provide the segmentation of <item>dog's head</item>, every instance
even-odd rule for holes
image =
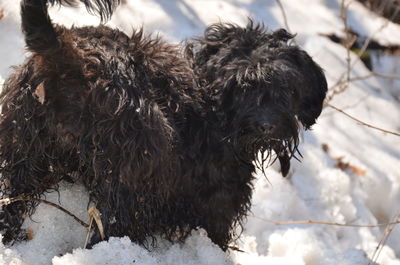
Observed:
[[[229,135],[230,140],[236,142],[235,146],[240,148],[240,153],[244,153],[254,157],[255,153],[274,150],[277,154],[282,166],[282,172],[285,176],[289,168],[289,160],[296,153],[298,142],[298,132],[301,125],[307,129],[314,124],[321,111],[327,88],[326,80],[322,70],[311,58],[306,52],[287,42],[294,37],[282,29],[269,34],[261,25],[254,25],[251,21],[245,28],[230,24],[214,24],[205,31],[205,37],[197,42],[192,50],[193,65],[200,78],[208,88],[221,118],[221,122]]]

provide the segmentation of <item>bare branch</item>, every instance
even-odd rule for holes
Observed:
[[[330,92],[327,96],[325,100],[330,101],[334,98],[333,97],[345,91],[348,87],[350,81],[352,81],[349,70],[351,71],[355,64],[359,62],[366,51],[367,48],[375,36],[375,35],[388,26],[389,22],[387,19],[383,24],[370,35],[364,42],[360,50],[359,50],[357,58],[349,64],[350,60],[350,55],[351,53],[347,44],[346,47],[347,54],[346,58],[347,62],[347,66],[346,70],[341,74],[335,84],[330,87]],[[345,10],[347,10],[350,4],[350,2],[347,6],[344,4],[345,0],[342,0],[341,11],[341,17],[344,24],[345,32],[347,28],[346,37],[347,39],[348,35],[348,31],[347,16]]]
[[[391,79],[400,80],[400,75],[394,75],[382,74],[374,72],[371,73],[367,75],[354,77],[349,80],[351,81],[355,81],[367,79],[373,77],[377,77]]]
[[[378,77],[388,79],[400,80],[400,75],[384,74],[373,72],[370,73],[370,74],[363,76],[354,77],[350,79],[350,82],[354,81],[363,80],[373,77]]]
[[[344,45],[346,49],[347,53],[346,59],[347,65],[347,72],[346,79],[348,83],[350,79],[351,69],[351,53],[350,49],[356,40],[357,39],[354,35],[350,34],[350,33],[347,21],[347,13],[349,4],[346,5],[346,0],[342,0],[341,3],[340,12],[340,16],[342,20],[344,26],[344,30],[346,35],[346,39]]]
[[[391,134],[396,136],[400,136],[400,133],[394,132],[377,127],[364,122],[354,117],[340,109],[334,106],[327,102],[325,102],[325,105],[330,107],[341,113],[350,118],[353,120],[357,121],[360,124],[376,130],[378,130],[385,133]]]
[[[332,90],[335,86],[338,87],[342,87],[346,84],[357,81],[364,80],[374,77],[377,77],[387,79],[400,80],[400,75],[387,74],[383,74],[375,72],[371,72],[370,74],[362,76],[357,76],[353,77],[348,80],[343,80],[343,79],[339,82],[338,82],[333,86],[331,88]],[[332,97],[332,95],[329,96],[331,97],[327,97],[327,101],[330,101]],[[340,89],[338,90],[336,90],[336,92],[340,91]],[[340,93],[338,93],[333,94],[336,95]]]

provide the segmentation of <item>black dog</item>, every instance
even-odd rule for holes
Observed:
[[[322,71],[305,52],[286,43],[292,37],[283,30],[270,34],[260,27],[251,23],[245,28],[227,24],[217,24],[207,29],[205,37],[189,42],[184,56],[179,48],[165,43],[161,40],[144,37],[140,31],[129,37],[119,31],[102,26],[66,29],[52,24],[47,12],[47,3],[73,4],[75,0],[22,0],[22,24],[27,46],[33,54],[6,80],[1,98],[2,110],[0,125],[0,165],[2,198],[19,197],[39,198],[45,192],[56,188],[60,180],[79,181],[72,176],[78,175],[89,191],[91,200],[100,211],[106,237],[128,235],[133,241],[146,245],[147,239],[159,234],[170,240],[183,240],[193,228],[204,227],[213,241],[224,250],[235,235],[234,229],[242,220],[249,208],[257,153],[261,151],[270,157],[272,149],[279,156],[283,175],[287,173],[290,159],[297,150],[299,122],[309,128],[320,113],[326,90],[326,82]],[[21,226],[25,216],[32,214],[36,206],[34,202],[19,201],[4,207],[0,215],[0,228],[4,233],[4,241],[11,242],[27,237]],[[118,0],[81,0],[89,10],[97,11],[104,20],[109,17]],[[92,245],[101,239],[97,231],[91,239]]]
[[[195,72],[197,82],[202,89],[207,111],[207,120],[212,124],[201,137],[192,139],[197,143],[196,139],[201,139],[203,146],[192,152],[198,154],[193,167],[195,171],[200,171],[203,181],[199,186],[196,200],[201,200],[202,214],[210,217],[202,224],[215,241],[225,246],[235,235],[228,232],[233,230],[236,224],[240,224],[249,208],[252,190],[251,185],[256,166],[262,169],[277,158],[280,160],[282,175],[286,176],[290,167],[290,160],[297,153],[298,135],[301,125],[307,129],[311,127],[321,112],[327,88],[326,79],[320,67],[303,51],[296,46],[288,45],[288,41],[294,37],[282,29],[268,34],[262,25],[254,25],[251,20],[245,28],[230,24],[214,24],[205,31],[205,36],[188,43],[186,49],[186,56]],[[272,159],[272,150],[277,155]],[[191,177],[199,178],[194,172]]]

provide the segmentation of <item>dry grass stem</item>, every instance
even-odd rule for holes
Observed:
[[[326,222],[310,220],[293,221],[283,222],[279,222],[260,217],[252,215],[248,215],[248,217],[251,217],[257,219],[276,225],[287,225],[306,224],[310,224],[325,225],[332,226],[351,227],[355,227],[359,228],[364,227],[369,228],[380,227],[399,224],[400,220],[395,220],[397,221],[387,223],[371,224],[359,224],[361,225],[353,224],[344,224],[332,222]]]
[[[400,214],[398,214],[391,220],[395,220],[391,222],[387,224],[387,225],[380,241],[374,252],[368,265],[372,265],[372,262],[377,263],[378,258],[389,237],[394,228],[396,224],[400,223]]]
[[[0,200],[0,205],[6,205],[19,201],[29,201],[47,204],[60,210],[72,217],[83,226],[88,228],[88,224],[87,224],[76,216],[64,208],[52,202],[46,200],[35,198],[27,198],[17,197],[15,198],[8,198]]]

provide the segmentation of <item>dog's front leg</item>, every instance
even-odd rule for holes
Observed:
[[[241,219],[243,217],[249,206],[249,202],[251,193],[251,189],[245,184],[241,189],[237,189],[234,187],[229,187],[224,182],[219,189],[214,191],[214,192],[203,197],[203,202],[200,208],[201,222],[200,226],[204,228],[207,231],[208,235],[213,242],[221,247],[224,251],[228,248],[228,243],[234,238],[235,234],[234,230],[236,225],[241,223]]]
[[[250,207],[250,203],[252,191],[252,174],[254,167],[250,164],[245,164],[238,161],[227,160],[218,160],[214,159],[208,164],[207,171],[203,173],[203,178],[197,178],[202,180],[197,187],[198,192],[195,199],[201,220],[199,226],[206,229],[211,240],[218,245],[225,251],[228,247],[228,243],[235,239],[236,233],[235,228],[242,225],[242,221]]]

